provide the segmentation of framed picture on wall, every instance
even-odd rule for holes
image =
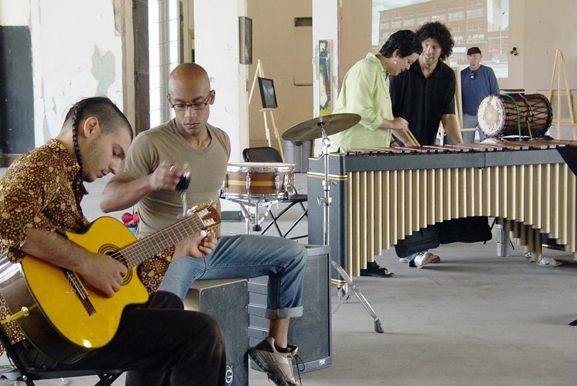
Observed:
[[[273,79],[258,77],[259,89],[260,91],[262,104],[263,108],[278,108]]]
[[[239,19],[239,60],[240,64],[252,64],[252,19],[248,17],[240,16]]]

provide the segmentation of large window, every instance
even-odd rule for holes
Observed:
[[[166,100],[169,72],[182,61],[181,16],[181,0],[148,0],[149,44],[149,73],[150,127],[154,127],[169,119],[174,115]]]
[[[498,78],[504,78],[508,77],[509,21],[509,0],[373,0],[373,23],[372,43],[374,49],[378,50],[391,34],[400,29],[416,29],[425,22],[434,21],[439,21],[447,25],[452,32],[455,45],[452,55],[449,59],[451,67],[464,67],[468,65],[466,54],[467,49],[472,46],[478,46],[483,53],[483,64],[493,68]]]

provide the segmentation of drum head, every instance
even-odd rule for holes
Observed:
[[[482,100],[479,106],[477,115],[479,127],[486,136],[493,137],[499,135],[503,128],[505,121],[505,109],[501,100],[498,96],[490,95]]]

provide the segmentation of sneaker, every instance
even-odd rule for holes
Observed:
[[[535,260],[534,256],[532,252],[525,252],[523,256],[529,261],[532,262],[536,262],[536,258]]]
[[[420,269],[421,268],[422,268],[426,265],[432,263],[432,262],[435,258],[436,255],[433,254],[427,251],[428,252],[421,253],[415,257],[414,262],[415,266]]]
[[[288,346],[289,353],[281,353],[277,351],[274,345],[274,338],[268,337],[256,346],[250,349],[248,353],[251,358],[262,370],[266,372],[269,378],[278,386],[300,386],[294,377],[293,366],[293,359],[297,352],[297,346]]]
[[[435,263],[433,264],[441,263],[441,260],[439,256],[434,254],[431,255],[433,255],[433,259],[431,259],[430,263]]]

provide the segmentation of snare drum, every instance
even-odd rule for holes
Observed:
[[[294,193],[294,164],[280,163],[269,163],[248,162],[244,163],[229,163],[227,167],[227,171],[223,186],[223,195],[225,198],[248,199],[280,199],[288,197]]]
[[[481,101],[477,114],[479,127],[488,137],[506,136],[517,135],[521,136],[540,137],[545,135],[552,122],[552,113],[551,104],[545,96],[538,94],[511,93],[511,94],[492,95],[485,98]]]

